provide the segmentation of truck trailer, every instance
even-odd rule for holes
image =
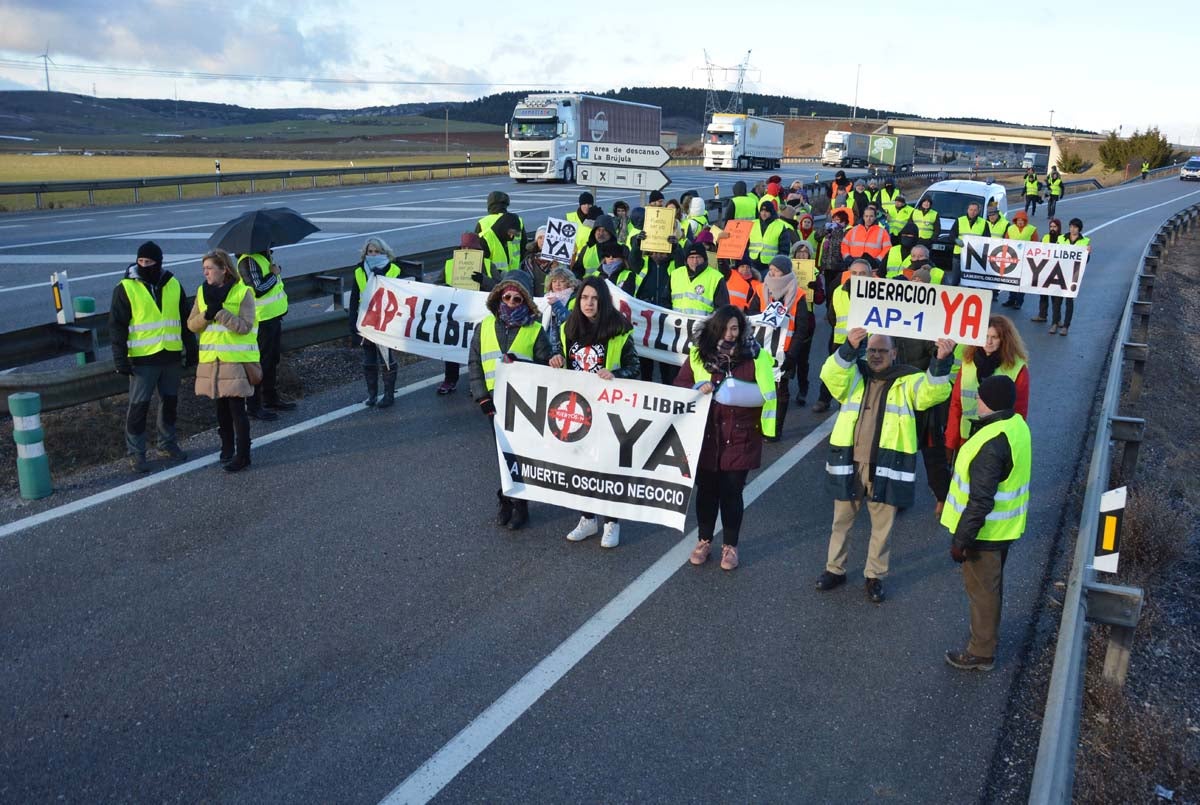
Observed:
[[[779,121],[742,114],[731,114],[719,113],[714,115],[705,132],[704,139],[704,166],[705,170],[720,169],[779,169],[783,155],[784,124]]]
[[[560,180],[572,184],[576,176],[576,157],[579,142],[613,143],[658,146],[661,129],[661,107],[581,94],[536,94],[528,96],[517,104],[505,132],[509,145],[508,174],[519,183],[534,179]]]
[[[822,164],[840,167],[886,167],[890,172],[911,172],[915,159],[915,137],[910,135],[866,134],[834,130],[829,130],[825,136],[822,153]]]

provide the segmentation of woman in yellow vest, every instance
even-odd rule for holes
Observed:
[[[1050,335],[1056,333],[1060,336],[1066,336],[1072,321],[1075,307],[1075,297],[1052,296],[1050,299],[1051,317]],[[1090,256],[1091,252],[1090,239],[1083,235],[1083,221],[1079,218],[1072,218],[1068,223],[1068,233],[1060,239],[1060,243],[1085,248]],[[1065,299],[1065,314],[1063,312]]]
[[[775,436],[765,438],[769,441],[780,441],[790,400],[790,383],[793,372],[798,376],[800,394],[798,405],[804,406],[808,390],[809,358],[812,336],[815,329],[815,317],[808,302],[819,286],[819,279],[815,279],[808,287],[802,287],[788,257],[779,255],[772,259],[763,282],[765,295],[764,311],[786,316],[782,347],[785,358],[779,368],[781,373],[776,386],[777,399]]]
[[[748,472],[760,466],[763,437],[776,435],[776,391],[772,356],[755,341],[742,312],[732,305],[724,305],[716,310],[705,322],[673,384],[714,394],[702,443],[693,495],[696,505],[699,540],[690,557],[691,565],[703,565],[709,557],[718,513],[723,525],[722,570],[732,570],[738,566],[738,545],[744,510],[743,492]]]
[[[489,294],[486,304],[489,314],[474,331],[469,349],[468,364],[471,392],[481,411],[488,419],[489,434],[495,435],[490,420],[497,413],[492,399],[495,382],[496,365],[507,356],[544,365],[548,364],[551,354],[549,341],[540,323],[540,312],[534,302],[529,274],[515,269],[504,274]],[[500,489],[496,491],[499,504],[497,524],[516,531],[528,522],[528,505],[526,501],[505,497]]]
[[[560,328],[559,349],[549,360],[549,366],[592,373],[605,380],[616,378],[636,378],[640,376],[640,362],[630,335],[633,328],[614,305],[608,282],[600,277],[589,277],[579,286],[576,305]],[[581,511],[579,523],[565,536],[568,541],[579,542],[602,531],[601,548],[613,548],[619,544],[620,524],[616,518],[601,516]]]
[[[221,448],[220,459],[226,472],[235,472],[250,466],[250,430],[246,402],[262,378],[257,333],[255,297],[251,289],[240,280],[229,255],[218,249],[203,255],[202,264],[205,281],[197,290],[194,304],[188,319],[188,329],[199,335],[199,361],[196,372],[195,394],[215,399]]]
[[[362,350],[364,376],[369,396],[362,403],[368,407],[377,406],[387,408],[394,404],[395,389],[398,369],[396,351],[380,347],[358,334],[357,323],[361,301],[371,275],[392,278],[400,277],[401,270],[394,262],[394,253],[388,244],[380,238],[372,237],[364,243],[359,263],[354,272],[348,313],[352,339]],[[378,375],[382,367],[384,382],[383,398],[379,399]],[[382,357],[386,352],[386,360]]]
[[[953,450],[960,448],[968,439],[978,419],[977,402],[979,382],[995,374],[1006,376],[1013,380],[1017,388],[1016,411],[1023,417],[1028,415],[1029,387],[1028,354],[1022,339],[1011,320],[1004,316],[995,315],[990,318],[984,347],[970,346],[964,347],[961,368],[955,381],[950,400],[950,407],[945,434],[946,448]]]

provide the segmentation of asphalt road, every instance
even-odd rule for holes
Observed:
[[[202,281],[199,257],[206,251],[206,240],[219,225],[249,210],[265,206],[290,206],[314,221],[322,230],[300,243],[278,249],[275,256],[287,275],[316,273],[358,261],[365,238],[375,234],[387,240],[399,256],[456,245],[462,232],[469,231],[486,211],[486,195],[497,188],[510,194],[512,211],[522,215],[529,230],[575,209],[580,187],[546,183],[519,184],[501,175],[475,178],[310,190],[126,206],[47,211],[0,215],[0,333],[54,320],[54,311],[48,276],[55,271],[68,270],[73,294],[95,296],[98,314],[106,312],[112,289],[144,240],[154,240],[163,247],[166,265],[177,274],[189,295]],[[667,170],[673,181],[667,192],[674,196],[693,188],[709,199],[717,182],[726,196],[737,179],[746,179],[750,185],[773,172],[706,172],[698,167]],[[816,171],[828,182],[836,171],[813,165],[796,165],[778,171],[790,182],[794,177],[811,182]],[[618,197],[634,204],[638,195],[603,189],[596,196],[607,211]],[[847,170],[848,176],[863,174],[862,170]]]
[[[249,802],[379,802],[435,756],[416,783],[443,802],[655,801],[968,802],[980,797],[1031,613],[1044,595],[1044,571],[1052,555],[1068,549],[1056,532],[1087,433],[1092,401],[1116,320],[1145,241],[1164,218],[1200,197],[1200,191],[1165,181],[1066,198],[1060,216],[1083,218],[1095,249],[1069,338],[1051,336],[1028,320],[1030,305],[1016,318],[1031,351],[1031,417],[1035,460],[1030,528],[1011,553],[998,667],[990,675],[955,672],[940,657],[966,639],[966,600],[926,489],[897,521],[885,604],[867,602],[859,578],[867,542],[865,516],[854,531],[850,583],[829,594],[812,588],[824,562],[832,506],[824,485],[824,439],[808,435],[824,421],[808,411],[789,413],[782,445],[768,445],[743,534],[739,570],[686,566],[687,535],[629,522],[614,551],[564,541],[575,515],[534,503],[530,528],[514,534],[490,526],[498,474],[485,423],[464,392],[439,399],[429,382],[441,369],[427,360],[407,367],[400,383],[417,385],[388,412],[349,407],[362,393],[353,386],[307,400],[255,446],[253,469],[231,477],[212,466],[212,438],[188,446],[205,457],[171,476],[118,489],[106,501],[65,514],[55,508],[98,490],[77,483],[46,501],[7,511],[0,535],[0,801],[211,800]]]

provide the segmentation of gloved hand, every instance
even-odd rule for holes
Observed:
[[[474,282],[478,283],[482,283],[484,276],[482,272],[474,272],[469,276]]]
[[[215,304],[211,303],[206,299],[206,305],[204,313],[204,318],[208,321],[214,321],[217,313],[222,308],[222,304]]]
[[[793,357],[789,355],[790,356],[786,356],[780,367],[781,371],[785,374],[791,371],[795,366],[795,361]]]
[[[965,550],[956,544],[952,544],[950,551],[950,555],[953,561],[960,564],[964,562],[966,558]]]
[[[493,402],[490,397],[485,397],[477,401],[480,408],[483,414],[490,417],[496,415],[496,410]]]
[[[114,365],[116,373],[127,376],[132,376],[133,374],[131,365],[128,360],[114,360]]]

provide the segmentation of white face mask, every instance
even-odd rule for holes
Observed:
[[[370,254],[365,256],[364,261],[364,266],[370,270],[377,270],[386,267],[390,262],[387,254]]]

